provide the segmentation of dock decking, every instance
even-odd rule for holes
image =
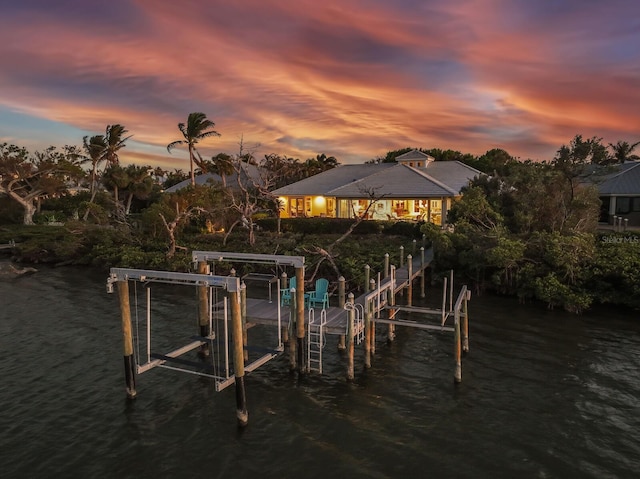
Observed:
[[[276,326],[278,321],[278,307],[277,300],[270,301],[265,299],[246,298],[246,318],[248,327],[258,324]],[[409,278],[409,263],[395,270],[396,284],[394,294],[405,288],[429,266],[433,258],[433,251],[430,249],[425,251],[424,264],[421,257],[412,258],[411,269],[411,278]],[[348,319],[348,313],[345,309],[330,305],[326,310],[326,317],[327,321],[323,328],[327,334],[342,335],[346,334]],[[290,306],[281,306],[280,310],[282,327],[287,326],[290,318]],[[218,304],[218,308],[214,307],[214,319],[223,319],[222,306]],[[355,304],[363,304],[367,292],[355,298]],[[392,280],[388,277],[381,280],[381,287],[386,285]],[[305,324],[308,324],[309,318],[308,310],[305,310]],[[321,309],[315,309],[314,313],[317,318],[321,313]],[[360,323],[360,328],[365,327]]]

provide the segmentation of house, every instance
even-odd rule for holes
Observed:
[[[608,166],[605,171],[590,179],[598,188],[601,204],[600,222],[612,224],[614,215],[628,220],[628,226],[640,226],[640,161],[631,161],[620,164]]]
[[[408,220],[423,220],[442,226],[452,202],[461,195],[461,191],[474,177],[479,176],[481,172],[458,161],[447,161],[437,162],[430,156],[416,149],[396,158],[396,163],[342,165],[273,191],[280,199],[283,209],[280,217],[326,217],[351,218],[361,215],[374,200],[374,206],[368,210],[366,219],[383,220],[395,219]]]
[[[237,174],[235,171],[231,174],[225,176],[224,180],[219,174],[213,173],[206,173],[195,176],[195,181],[196,185],[210,185],[215,183],[222,184],[224,183],[228,186],[232,187],[238,183]],[[255,182],[257,184],[262,184],[263,180],[260,173],[260,169],[258,166],[248,163],[243,162],[241,165],[242,170],[247,177],[241,175],[241,179],[244,181],[250,180],[249,183]],[[166,193],[173,193],[191,185],[191,180],[187,179],[170,187],[165,190]]]

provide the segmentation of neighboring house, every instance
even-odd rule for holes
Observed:
[[[612,224],[614,215],[628,220],[628,226],[640,226],[640,161],[633,161],[607,167],[604,172],[589,178],[597,186],[602,204],[601,207],[600,222]]]
[[[325,217],[352,218],[361,214],[374,199],[376,203],[368,212],[367,219],[382,220],[394,219],[427,221],[442,226],[453,201],[461,195],[461,189],[482,172],[457,161],[435,162],[432,157],[416,150],[397,157],[396,163],[343,165],[273,191],[279,197],[283,207],[281,218],[318,216]]]
[[[222,178],[220,175],[213,173],[207,173],[195,176],[195,183],[198,185],[205,185],[215,183],[223,183]],[[242,163],[242,167],[249,178],[257,184],[262,184],[263,181],[260,175],[260,171],[258,167],[252,164],[246,163]],[[191,180],[187,179],[166,189],[165,192],[172,193],[191,185]],[[234,187],[237,183],[237,175],[234,171],[232,174],[225,176],[225,182],[227,186]]]

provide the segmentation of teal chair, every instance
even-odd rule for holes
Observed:
[[[289,287],[287,288],[281,289],[281,305],[289,305],[291,302],[291,290],[292,288],[296,288],[296,279],[295,277],[291,277],[289,281]]]
[[[323,278],[321,278],[315,281],[315,290],[310,292],[309,293],[308,301],[309,307],[313,307],[321,305],[323,310],[329,307],[329,297],[328,293],[329,281]]]

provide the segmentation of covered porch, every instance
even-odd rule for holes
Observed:
[[[431,198],[385,198],[376,200],[357,198],[345,198],[327,197],[320,195],[316,196],[280,196],[281,212],[281,218],[311,217],[354,218],[363,214],[371,203],[375,203],[368,211],[365,219],[372,220],[384,220],[423,221],[442,226],[446,220],[446,215],[451,205],[452,198],[443,196]]]

